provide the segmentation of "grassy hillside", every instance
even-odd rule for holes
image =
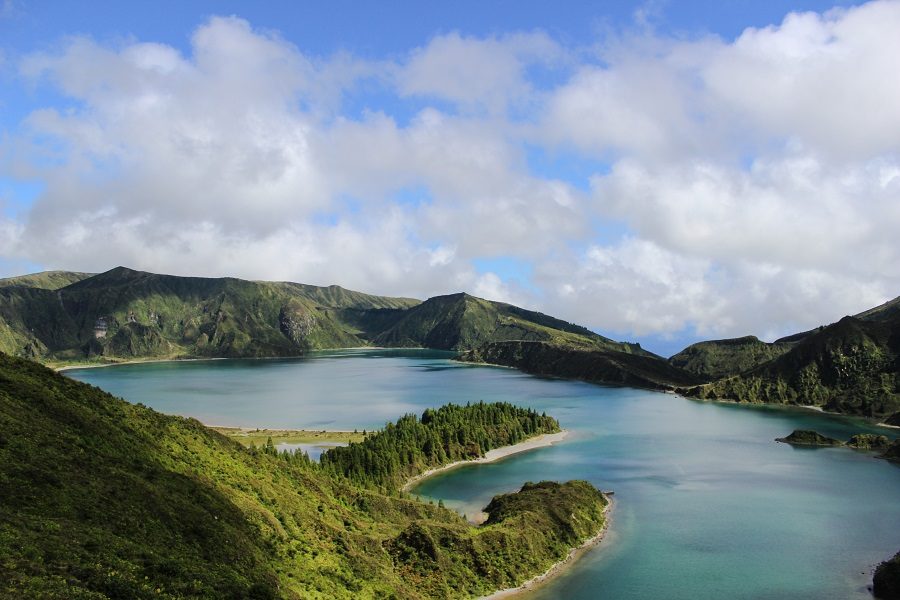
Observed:
[[[692,373],[710,381],[737,374],[751,369],[780,356],[791,349],[792,343],[765,343],[753,336],[739,338],[698,342],[669,358],[669,364]]]
[[[67,286],[92,276],[94,274],[87,273],[64,271],[45,271],[39,273],[0,279],[0,287],[18,286],[50,290],[56,290]]]
[[[54,363],[121,360],[138,358],[295,356],[312,349],[378,345],[396,347],[426,347],[440,349],[469,349],[486,342],[509,340],[541,340],[648,355],[639,345],[615,342],[580,327],[540,313],[460,294],[433,298],[423,303],[413,299],[375,296],[333,286],[322,287],[286,282],[257,282],[228,278],[179,277],[141,272],[121,267],[88,278],[77,274],[56,274],[60,284],[67,278],[75,281],[56,290],[15,285],[0,288],[0,351]],[[47,280],[46,273],[18,279]]]
[[[672,389],[678,386],[694,385],[701,381],[697,376],[672,366],[659,357],[581,346],[573,346],[537,341],[491,342],[461,356],[461,361],[480,362],[514,367],[533,374],[578,379],[591,382],[632,386],[653,389]]]
[[[605,498],[585,482],[524,486],[512,507],[506,500],[486,525],[474,528],[453,512],[396,495],[386,495],[360,487],[309,462],[303,456],[248,449],[192,420],[162,415],[139,405],[132,405],[28,361],[0,355],[0,596],[14,598],[426,598],[470,597],[515,584],[541,572],[601,527]]]
[[[827,410],[881,418],[900,411],[900,314],[883,319],[869,321],[849,317],[809,334],[781,356],[738,375],[684,391],[699,398],[724,399],[758,403],[765,402],[821,406]]]
[[[231,278],[191,278],[145,273],[119,267],[108,272],[78,280],[55,291],[17,286],[0,287],[0,351],[52,361],[112,360],[130,358],[287,356],[300,354],[309,349],[367,345],[359,330],[341,319],[341,310],[402,309],[418,303],[414,300],[373,296],[335,287],[323,288],[287,283],[250,282]]]
[[[503,303],[488,301],[465,294],[454,294],[432,298],[404,312],[395,323],[373,338],[376,344],[387,346],[419,346],[439,349],[464,350],[476,348],[486,343],[515,340],[555,342],[577,346],[598,347],[642,355],[650,355],[637,344],[628,344],[614,341],[594,333],[587,329],[543,314]]]

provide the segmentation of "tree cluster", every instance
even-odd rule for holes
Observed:
[[[396,491],[407,479],[428,469],[442,466],[452,462],[477,458],[492,449],[518,443],[536,435],[560,431],[556,419],[529,409],[521,408],[508,403],[479,403],[464,406],[449,404],[436,409],[426,409],[420,418],[409,413],[394,423],[387,424],[383,430],[368,437],[362,442],[329,450],[321,456],[321,466],[327,472],[344,477],[361,486],[388,492]]]

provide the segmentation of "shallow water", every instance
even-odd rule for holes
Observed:
[[[844,439],[857,432],[879,432],[896,438],[898,431],[878,428],[858,419],[825,415],[807,410],[700,403],[661,393],[531,377],[512,370],[453,363],[449,353],[426,351],[341,351],[318,353],[307,359],[157,363],[72,371],[68,375],[163,412],[193,416],[208,424],[254,427],[352,430],[377,428],[401,415],[450,402],[505,400],[549,412],[573,433],[564,443],[507,458],[497,463],[468,466],[425,480],[414,491],[470,514],[482,508],[494,494],[515,490],[525,481],[586,479],[603,490],[615,490],[611,529],[605,541],[560,577],[531,595],[536,598],[665,598],[828,599],[871,598],[866,589],[874,565],[900,549],[900,467],[863,452],[837,448],[799,449],[772,441],[801,427]]]

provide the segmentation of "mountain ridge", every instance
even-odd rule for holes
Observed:
[[[230,277],[215,278],[187,277],[150,273],[119,266],[97,275],[72,274],[70,283],[54,290],[28,286],[29,282],[43,284],[47,277],[22,276],[17,284],[0,287],[0,351],[56,363],[163,358],[296,356],[315,349],[367,346],[420,347],[464,351],[484,342],[522,338],[601,347],[650,356],[639,345],[616,342],[558,318],[504,303],[480,299],[463,292],[421,300],[370,295],[336,286],[319,287],[300,283],[251,281]],[[63,282],[67,275],[57,272],[53,281]]]

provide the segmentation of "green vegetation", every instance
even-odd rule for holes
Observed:
[[[855,434],[848,440],[847,445],[852,448],[868,450],[886,450],[890,444],[890,441],[888,437],[883,435],[869,434]]]
[[[699,342],[686,348],[669,359],[669,363],[678,368],[683,369],[707,380],[714,380],[738,374],[751,369],[780,356],[791,349],[792,343],[766,343],[751,335],[740,338]]]
[[[841,446],[845,443],[836,439],[825,436],[815,431],[809,430],[795,430],[789,435],[783,438],[776,438],[776,441],[796,445],[821,446]]]
[[[259,357],[296,356],[313,349],[366,346],[421,347],[452,350],[468,349],[485,342],[516,339],[542,340],[651,356],[637,345],[615,342],[580,327],[543,314],[462,294],[437,297],[422,303],[414,299],[373,296],[332,286],[326,288],[287,282],[255,282],[229,278],[211,279],[150,274],[120,267],[95,276],[60,272],[15,278],[17,285],[0,286],[0,351],[58,365],[192,357]]]
[[[472,349],[486,343],[516,340],[543,341],[583,347],[602,348],[640,355],[654,356],[641,349],[639,345],[617,342],[596,334],[585,328],[533,311],[529,311],[507,304],[483,300],[463,293],[432,298],[408,310],[392,325],[373,339],[377,345],[406,347],[415,346],[439,349],[461,350]]]
[[[803,334],[790,350],[778,357],[739,374],[697,387],[680,389],[685,394],[701,398],[734,400],[742,402],[792,404],[819,406],[831,411],[880,418],[900,411],[900,313],[893,311],[881,311],[869,315],[867,320],[850,317],[811,333]]]
[[[890,440],[886,435],[866,434],[862,433],[851,436],[847,442],[825,436],[813,430],[796,430],[784,438],[776,438],[776,441],[801,446],[819,446],[826,447],[847,446],[858,450],[881,451],[878,457],[890,460],[900,460],[900,439]]]
[[[270,438],[276,446],[281,443],[294,444],[340,443],[345,444],[351,442],[357,443],[364,441],[366,434],[356,431],[330,431],[288,430],[230,427],[210,427],[215,431],[229,437],[245,446],[263,446]]]
[[[0,279],[0,287],[4,287],[17,286],[50,290],[56,290],[67,286],[92,276],[94,274],[77,272],[61,271],[46,271],[38,273],[14,277]]]
[[[271,444],[261,450],[251,450],[193,420],[159,414],[57,374],[31,361],[0,356],[0,597],[29,598],[439,598],[475,596],[523,582],[564,557],[568,549],[600,531],[606,499],[584,481],[524,487],[517,506],[502,504],[482,527],[471,527],[456,513],[397,494],[388,495],[355,484],[307,460],[302,454],[277,454]]]
[[[881,458],[894,461],[900,461],[900,439],[895,439],[887,448],[882,454]]]
[[[876,569],[873,580],[873,595],[880,600],[900,600],[900,551],[890,559],[880,564]]]
[[[328,450],[322,455],[321,464],[326,471],[340,475],[358,485],[389,493],[398,490],[407,479],[426,470],[458,461],[482,457],[488,450],[518,443],[536,435],[561,431],[558,422],[551,417],[505,403],[480,403],[463,406],[450,404],[435,410],[427,409],[419,420],[415,415],[406,415],[393,424],[389,424],[381,431],[367,437],[364,442]]]
[[[579,379],[592,382],[640,387],[652,389],[671,389],[676,386],[698,384],[701,380],[694,375],[670,365],[660,358],[651,355],[630,353],[587,346],[574,346],[534,341],[510,341],[489,343],[462,355],[460,361],[487,363],[513,367],[538,375]]]

